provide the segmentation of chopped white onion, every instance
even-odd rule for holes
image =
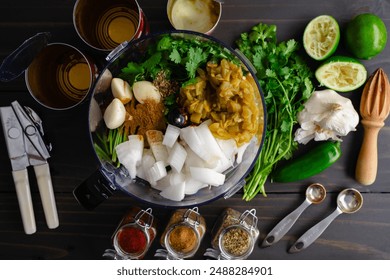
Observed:
[[[170,185],[177,185],[186,181],[186,176],[182,173],[171,172],[169,177],[170,179]]]
[[[209,159],[204,158],[207,162],[208,166],[213,167],[215,167],[218,163],[219,165],[218,161],[222,161],[222,165],[226,165],[228,160],[218,144],[215,138],[209,128],[207,124],[208,123],[202,123],[202,124],[196,127],[195,126],[195,131],[199,138],[202,144],[202,147],[208,155]]]
[[[173,146],[177,140],[180,134],[180,128],[177,127],[170,124],[169,123],[165,132],[162,144],[170,148],[174,147]]]
[[[182,146],[177,142],[176,142],[171,150],[170,149],[168,160],[167,158],[167,162],[176,173],[180,172],[183,166],[187,156],[187,153],[184,147]]]
[[[182,128],[181,131],[180,136],[195,153],[201,158],[206,161],[210,161],[212,159],[211,157],[212,155],[208,153],[203,144],[201,140],[197,134],[194,126],[187,126],[189,127]]]
[[[162,132],[157,130],[148,130],[146,133],[147,140],[154,156],[157,162],[158,161],[163,161],[165,165],[166,164],[168,164],[166,162],[168,158],[168,151],[167,149],[162,143],[164,137]]]
[[[184,199],[185,195],[185,182],[183,182],[176,185],[171,185],[166,188],[160,192],[160,195],[165,198],[175,201],[180,201]]]
[[[156,185],[156,181],[152,180],[152,178],[150,178],[150,175],[148,171],[154,165],[156,161],[150,149],[144,149],[144,152],[141,164],[143,173],[145,178],[144,179],[148,181],[152,186]]]
[[[165,167],[165,163],[162,161],[158,161],[146,172],[147,176],[150,176],[150,179],[153,181],[157,181],[161,179],[167,175],[167,172]]]
[[[222,151],[225,155],[228,160],[233,164],[235,160],[235,157],[237,153],[237,145],[235,140],[234,139],[230,139],[224,140],[226,139],[217,139],[216,137],[216,140]]]
[[[245,151],[249,145],[251,143],[249,142],[244,144],[239,147],[238,146],[237,153],[236,163],[239,164],[242,162],[243,154],[244,156]]]
[[[202,182],[196,180],[190,176],[189,175],[186,179],[185,184],[185,194],[187,195],[191,195],[197,193],[200,189],[208,186],[209,185]]]
[[[225,179],[225,175],[218,172],[214,170],[208,168],[196,167],[190,167],[190,173],[193,179],[197,180],[204,183],[214,186],[219,186],[223,184],[224,184]]]
[[[141,162],[143,153],[144,145],[143,135],[131,135],[127,138],[130,140],[124,142],[120,144],[115,147],[118,159],[121,164],[127,169],[129,173],[131,178],[135,178],[137,174],[137,167]]]

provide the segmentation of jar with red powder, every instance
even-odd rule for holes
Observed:
[[[113,243],[115,250],[110,249],[106,250],[103,256],[115,259],[142,259],[147,252],[156,235],[156,229],[155,220],[151,208],[144,210],[137,208],[131,208],[126,214],[118,226],[112,237]]]

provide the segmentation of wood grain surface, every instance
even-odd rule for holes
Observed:
[[[321,205],[312,205],[305,211],[285,237],[272,247],[262,249],[257,244],[250,259],[390,259],[390,194],[389,189],[390,167],[390,122],[386,119],[386,126],[380,131],[378,146],[378,175],[375,183],[368,187],[361,186],[354,179],[355,165],[364,132],[360,123],[356,131],[343,138],[342,147],[343,155],[337,163],[322,173],[307,180],[294,183],[278,184],[266,182],[267,197],[259,195],[250,202],[244,202],[239,193],[228,199],[220,199],[209,204],[200,206],[199,211],[205,217],[209,230],[224,207],[231,207],[242,211],[253,208],[257,210],[261,234],[259,243],[280,220],[303,202],[305,189],[311,182],[318,182],[326,186],[328,193],[326,200]],[[96,168],[93,152],[89,142],[87,118],[88,102],[66,111],[52,111],[37,104],[27,91],[22,75],[17,80],[7,83],[0,83],[0,106],[7,106],[15,100],[34,109],[42,117],[47,138],[51,141],[53,148],[49,161],[56,198],[60,222],[59,228],[52,230],[47,228],[34,174],[29,170],[31,188],[38,232],[30,236],[24,234],[3,133],[0,131],[0,259],[101,259],[105,249],[111,247],[110,237],[126,210],[133,205],[148,207],[119,192],[93,211],[85,211],[72,196],[73,189],[86,179]],[[225,0],[221,21],[212,35],[229,45],[233,46],[240,33],[248,31],[254,25],[260,22],[277,25],[278,41],[295,38],[300,42],[305,25],[314,17],[321,14],[329,14],[337,19],[342,29],[354,15],[365,12],[371,12],[381,16],[390,32],[390,0],[330,0],[326,1],[290,0]],[[0,61],[25,40],[38,32],[47,31],[52,33],[51,42],[63,42],[76,46],[103,64],[104,55],[89,48],[77,37],[72,20],[73,0],[7,0],[0,2]],[[352,186],[363,193],[364,204],[361,210],[355,214],[341,214],[315,243],[301,253],[289,255],[288,250],[297,238],[313,225],[331,213],[336,207],[336,197],[341,190]],[[166,0],[138,0],[145,13],[153,32],[171,29],[166,13]],[[389,43],[383,52],[371,60],[363,62],[370,74],[380,66],[390,75],[390,48]],[[158,221],[158,233],[162,232],[173,210],[155,207],[153,210]],[[210,245],[210,231],[208,230],[195,259],[204,259],[203,253]],[[343,95],[352,99],[354,106],[358,109],[362,88]],[[154,251],[161,247],[156,238],[146,258],[152,260]],[[313,71],[319,64],[306,57]],[[338,54],[347,54],[342,45],[338,49]],[[310,148],[309,144],[299,149],[298,153]]]

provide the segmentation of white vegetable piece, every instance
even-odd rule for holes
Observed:
[[[131,101],[133,97],[133,93],[129,83],[119,78],[113,78],[111,81],[111,90],[114,97],[119,99],[123,104],[126,104]]]
[[[104,113],[104,120],[107,127],[107,128],[111,129],[115,129],[122,125],[124,123],[126,115],[126,110],[123,104],[118,98],[114,98],[110,104],[109,104]]]
[[[94,97],[92,97],[91,102],[91,104],[89,114],[89,123],[90,131],[93,132],[95,131],[99,123],[102,119],[102,113],[100,107]]]
[[[130,177],[134,179],[137,175],[137,166],[140,165],[142,158],[144,146],[144,141],[142,135],[130,135],[129,140],[124,142],[120,144],[115,147],[118,159],[121,164],[129,171]]]
[[[173,173],[171,170],[169,178],[170,185],[177,185],[182,183],[186,181],[186,176],[182,173],[178,173],[173,171]]]
[[[195,167],[190,167],[190,171],[191,177],[195,180],[208,184],[212,186],[219,186],[223,184],[224,184],[225,179],[225,175],[209,168]]]
[[[162,191],[160,193],[161,196],[167,199],[169,199],[173,201],[180,201],[184,199],[185,195],[185,182],[183,182],[176,185],[171,185],[166,188]]]
[[[169,155],[168,152],[167,148],[162,143],[164,137],[162,132],[157,130],[148,130],[146,133],[146,137],[151,150],[157,162],[158,161],[163,161],[167,166],[167,160]]]
[[[204,158],[206,161],[208,167],[213,168],[217,171],[222,172],[231,166],[231,163],[225,155],[221,149],[212,133],[209,128],[207,123],[203,123],[195,128],[195,131],[199,138],[201,142],[202,148],[207,154],[208,159]]]
[[[176,142],[171,150],[170,150],[168,159],[167,160],[168,165],[170,165],[173,170],[178,173],[181,172],[183,166],[187,156],[187,153],[184,147],[177,142]]]
[[[165,167],[165,163],[162,161],[156,161],[154,165],[146,172],[147,176],[151,176],[147,178],[149,178],[153,181],[157,181],[160,180],[167,175],[167,172]]]
[[[340,95],[336,92],[332,90],[323,90],[321,91],[315,91],[304,105],[304,109],[298,114],[298,121],[301,126],[295,133],[295,140],[300,143],[307,144],[310,140],[321,141],[329,139],[339,141],[343,141],[338,136],[346,136],[351,131],[355,131],[359,120],[359,116],[353,106],[351,100]]]
[[[152,82],[148,81],[138,81],[133,84],[133,92],[134,96],[139,103],[143,104],[147,99],[151,99],[159,103],[161,99],[161,95],[157,88],[154,86]]]
[[[237,152],[236,163],[239,164],[242,162],[242,159],[245,152],[250,143],[249,141],[248,143],[244,143],[244,144],[237,148]]]
[[[140,167],[142,167],[139,169],[142,169],[142,173],[143,177],[140,178],[147,180],[152,186],[156,186],[156,182],[151,179],[149,175],[148,170],[154,165],[156,161],[150,149],[144,149],[143,155]]]
[[[180,134],[180,128],[177,127],[170,124],[168,124],[164,136],[163,141],[162,143],[166,146],[170,148],[172,148],[175,143],[177,140]]]
[[[197,193],[199,190],[208,186],[209,185],[202,182],[196,180],[190,176],[186,176],[185,187],[185,194],[187,195],[191,195]]]
[[[220,139],[216,138],[216,140],[223,153],[224,153],[226,158],[229,159],[232,164],[234,163],[236,154],[237,154],[237,144],[235,140],[234,139],[230,139],[224,140],[226,139]]]
[[[181,140],[182,138],[191,149],[193,151],[201,158],[205,161],[207,162],[212,161],[212,155],[208,153],[204,146],[202,141],[197,134],[194,126],[187,126],[189,127],[182,128],[180,134]]]

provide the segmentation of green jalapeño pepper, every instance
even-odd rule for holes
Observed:
[[[315,175],[323,171],[329,167],[334,163],[340,158],[341,154],[340,142],[326,141],[320,143],[315,147],[311,150],[306,153],[291,160],[287,161],[285,165],[277,167],[271,176],[272,182],[293,182],[305,179]]]

